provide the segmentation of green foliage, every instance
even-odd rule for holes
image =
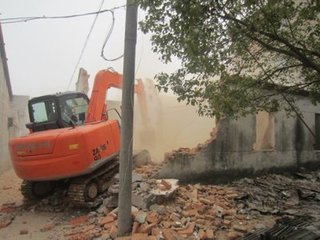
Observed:
[[[170,63],[173,57],[179,57],[183,66],[172,74],[161,73],[157,75],[159,89],[166,91],[170,89],[178,95],[178,99],[199,107],[199,114],[220,117],[224,116],[237,117],[262,110],[275,111],[281,107],[291,110],[290,105],[294,102],[294,98],[282,96],[302,90],[308,90],[314,104],[320,101],[320,8],[319,1],[313,0],[208,0],[139,0],[141,8],[145,10],[147,15],[140,25],[143,32],[152,34],[153,50],[161,55],[162,60],[166,63]],[[290,99],[289,105],[285,103]]]

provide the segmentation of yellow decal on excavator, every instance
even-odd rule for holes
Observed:
[[[70,144],[69,146],[69,150],[75,150],[79,148],[79,144],[75,143],[77,144]]]

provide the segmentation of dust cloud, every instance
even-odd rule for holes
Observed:
[[[148,149],[154,162],[159,162],[163,161],[165,153],[182,147],[189,148],[196,147],[199,143],[203,143],[210,138],[210,133],[215,126],[215,121],[213,118],[201,117],[196,113],[196,107],[188,106],[184,103],[179,103],[174,96],[167,94],[159,94],[154,85],[152,80],[146,79],[142,81],[144,82],[145,93],[144,97],[146,104],[141,103],[141,96],[137,96],[135,102],[134,135],[134,149]]]

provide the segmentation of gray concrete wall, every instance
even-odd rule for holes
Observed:
[[[192,181],[200,180],[218,182],[224,182],[242,176],[248,176],[271,170],[279,171],[320,163],[319,151],[314,150],[313,146],[315,139],[304,124],[296,117],[288,117],[285,112],[278,112],[273,114],[274,118],[274,146],[272,149],[258,150],[254,150],[254,144],[256,140],[256,128],[257,130],[256,116],[252,115],[235,120],[225,119],[220,121],[215,139],[211,140],[208,145],[196,152],[192,151],[187,152],[181,151],[174,152],[168,159],[159,173],[159,177],[172,178],[178,178],[183,180]],[[307,98],[299,97],[298,102],[305,120],[309,127],[314,131],[315,125],[315,113],[320,113],[320,107],[311,105]]]

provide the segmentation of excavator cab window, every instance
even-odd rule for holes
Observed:
[[[61,128],[73,126],[80,125],[84,124],[88,107],[88,98],[85,94],[81,93],[71,92],[66,93],[61,93],[54,95],[48,95],[31,99],[29,102],[29,109],[30,123],[26,124],[27,128],[29,128],[31,132],[44,131],[44,130]]]
[[[74,125],[80,125],[84,124],[88,106],[88,100],[82,96],[75,97],[73,96],[71,97],[65,97],[60,99],[59,104],[61,113],[61,117],[64,123],[66,123],[70,124],[70,120]]]

